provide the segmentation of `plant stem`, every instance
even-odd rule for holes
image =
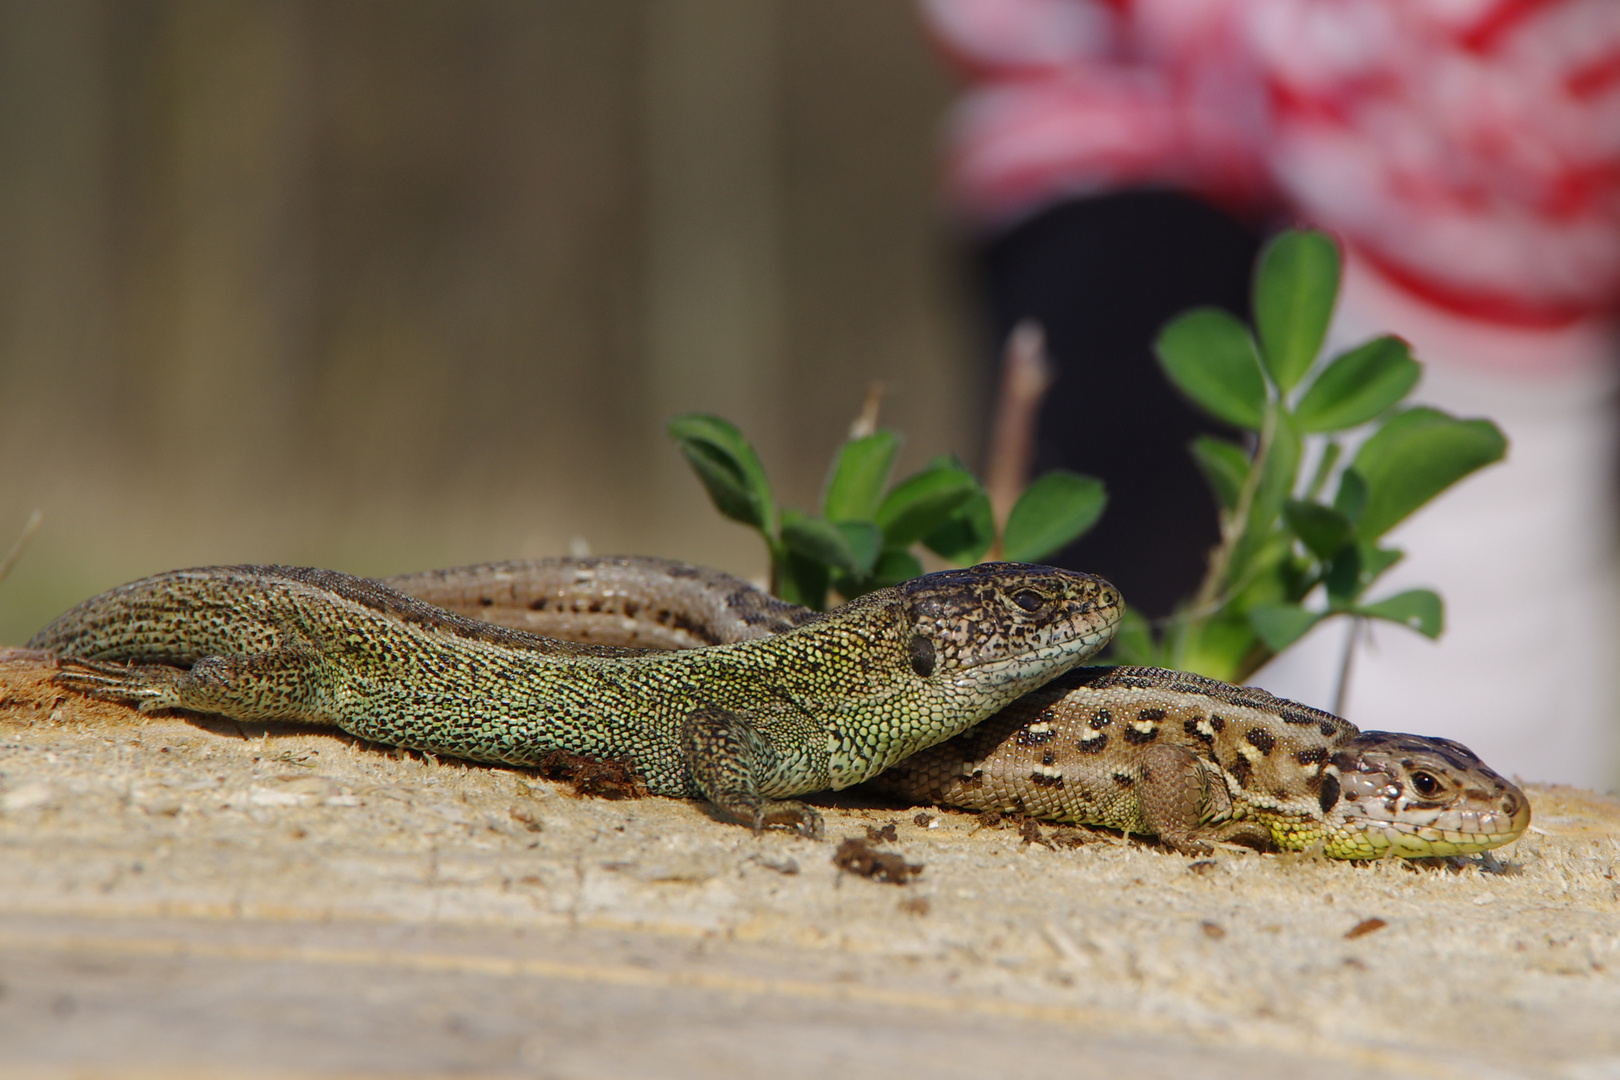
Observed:
[[[42,511],[35,509],[31,513],[18,538],[0,565],[0,581],[3,581],[19,558],[34,533],[42,522],[43,516]]]
[[[1028,483],[1038,409],[1055,376],[1046,354],[1044,330],[1038,322],[1025,318],[1014,327],[1007,340],[1002,359],[1000,384],[994,409],[985,474],[985,489],[991,504],[996,537],[985,557],[992,560],[1001,558],[1001,535],[1011,510]]]
[[[1324,446],[1322,455],[1304,497],[1308,500],[1315,500],[1319,494],[1338,459],[1342,449],[1336,441],[1329,440]]]
[[[851,425],[847,436],[851,441],[873,435],[877,429],[880,407],[887,387],[882,380],[874,380],[870,382],[864,398],[861,412]]]
[[[770,564],[769,575],[769,590],[772,595],[778,597],[782,595],[783,580],[786,570],[787,551],[785,545],[769,534],[762,534],[767,544]]]
[[[1221,541],[1211,550],[1205,575],[1188,609],[1194,616],[1180,620],[1171,630],[1166,653],[1171,667],[1180,666],[1188,634],[1219,611],[1224,604],[1222,588],[1228,578],[1232,556],[1245,532],[1250,507],[1256,495],[1275,433],[1277,405],[1267,404],[1256,448],[1237,500],[1230,511],[1221,517]]]
[[[1212,552],[1206,574],[1194,599],[1194,610],[1204,609],[1217,596],[1228,575],[1232,554],[1245,533],[1250,506],[1257,493],[1266,460],[1273,442],[1276,423],[1275,406],[1267,406],[1256,450],[1237,501],[1230,512],[1222,521],[1222,536],[1219,544]]]

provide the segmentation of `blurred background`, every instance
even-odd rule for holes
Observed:
[[[485,559],[567,553],[577,537],[596,553],[631,552],[691,559],[757,577],[766,565],[757,537],[715,514],[661,427],[668,414],[698,408],[733,418],[755,442],[786,503],[809,506],[871,379],[886,382],[882,420],[907,436],[901,472],[946,449],[973,460],[981,433],[970,391],[980,332],[938,195],[937,130],[953,86],[905,0],[680,0],[534,4],[421,0],[58,0],[0,4],[0,551],[39,507],[45,520],[0,591],[0,642],[19,644],[52,615],[110,585],[181,565],[252,561],[313,564],[373,575]]]

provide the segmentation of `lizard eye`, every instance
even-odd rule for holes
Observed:
[[[1032,613],[1039,610],[1045,604],[1045,598],[1038,593],[1031,590],[1025,589],[1014,594],[1013,599],[1014,603],[1026,612]]]
[[[1410,780],[1415,791],[1420,795],[1426,798],[1432,797],[1440,791],[1442,786],[1439,780],[1430,773],[1422,771],[1417,771],[1411,774]]]
[[[933,642],[927,637],[921,634],[914,634],[908,642],[908,655],[911,666],[918,676],[926,678],[933,673],[936,663],[936,652]]]

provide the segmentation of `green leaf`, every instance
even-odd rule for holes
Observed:
[[[1316,503],[1288,500],[1284,506],[1284,516],[1290,527],[1310,551],[1322,560],[1330,559],[1350,538],[1353,530],[1352,523],[1335,510]]]
[[[922,537],[924,546],[955,565],[964,566],[974,564],[982,558],[995,539],[995,529],[991,505],[987,496],[982,490],[967,500],[940,524]]]
[[[884,587],[900,583],[921,576],[924,572],[920,561],[907,551],[899,549],[887,549],[880,553],[873,570],[870,580],[872,588]]]
[[[1432,639],[1438,637],[1443,631],[1443,604],[1441,598],[1431,590],[1417,589],[1400,593],[1379,602],[1355,609],[1358,614],[1398,623],[1416,631]]]
[[[1117,631],[1110,647],[1109,658],[1113,663],[1147,666],[1160,666],[1164,659],[1147,621],[1139,612],[1127,605],[1119,623]]]
[[[1341,473],[1340,482],[1334,501],[1334,509],[1353,524],[1358,522],[1365,508],[1368,494],[1366,480],[1351,466]]]
[[[775,591],[781,600],[817,610],[825,610],[826,596],[830,574],[825,563],[788,551],[780,564]]]
[[[775,510],[768,481],[756,452],[735,426],[720,417],[696,413],[674,416],[667,422],[666,431],[675,441],[704,486],[717,509],[725,516],[751,526],[770,536],[775,528]]]
[[[1257,643],[1257,636],[1245,615],[1223,613],[1190,628],[1174,667],[1223,681],[1231,681]]]
[[[1391,336],[1375,339],[1337,357],[1319,374],[1298,403],[1294,416],[1304,432],[1324,432],[1344,430],[1368,422],[1400,401],[1416,384],[1421,374],[1421,365],[1411,358],[1407,342]]]
[[[1203,306],[1181,314],[1162,329],[1153,345],[1162,369],[1182,393],[1217,418],[1244,429],[1259,430],[1267,394],[1252,339],[1244,324],[1223,309]]]
[[[1009,513],[1003,536],[1003,555],[1007,560],[1017,562],[1036,562],[1063,548],[1090,529],[1100,517],[1106,505],[1107,496],[1103,483],[1095,478],[1060,469],[1044,474],[1029,485]]]
[[[1325,613],[1311,611],[1295,604],[1271,603],[1256,606],[1248,612],[1249,622],[1260,639],[1272,653],[1279,653],[1303,636],[1322,618]]]
[[[1404,557],[1404,552],[1398,549],[1384,549],[1366,541],[1359,541],[1340,550],[1326,569],[1323,580],[1331,606],[1337,609],[1346,609],[1380,576]]]
[[[1338,290],[1340,261],[1337,246],[1327,234],[1316,230],[1289,230],[1278,235],[1264,250],[1254,285],[1253,309],[1264,365],[1278,387],[1285,393],[1294,387],[1309,369],[1321,349]]]
[[[879,430],[870,435],[847,441],[842,445],[827,482],[823,503],[823,515],[831,521],[871,520],[879,505],[900,445],[900,438],[893,431]]]
[[[1212,436],[1201,436],[1188,445],[1190,452],[1214,493],[1220,508],[1230,511],[1237,503],[1249,466],[1249,456],[1241,446]]]
[[[862,567],[859,558],[845,533],[837,526],[822,518],[789,511],[784,513],[781,525],[781,539],[790,552],[845,574],[862,575],[871,566]]]
[[[976,478],[950,456],[943,455],[896,485],[886,496],[872,518],[882,531],[886,548],[905,548],[935,528],[982,488]]]
[[[1366,483],[1367,503],[1356,523],[1357,536],[1370,540],[1381,536],[1429,500],[1475,470],[1503,458],[1507,441],[1495,425],[1488,420],[1458,420],[1434,409],[1415,408],[1392,417],[1360,447],[1353,464]]]
[[[874,567],[882,545],[882,537],[881,532],[876,525],[869,521],[841,521],[835,523],[836,527],[844,536],[854,554],[855,566],[853,577],[863,577],[871,573]]]

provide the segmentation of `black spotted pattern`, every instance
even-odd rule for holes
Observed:
[[[1022,726],[1018,731],[1016,737],[1017,745],[1024,747],[1032,747],[1042,745],[1057,737],[1057,731],[1049,725],[1044,731],[1031,731],[1036,724],[1046,722],[1044,718]]]

